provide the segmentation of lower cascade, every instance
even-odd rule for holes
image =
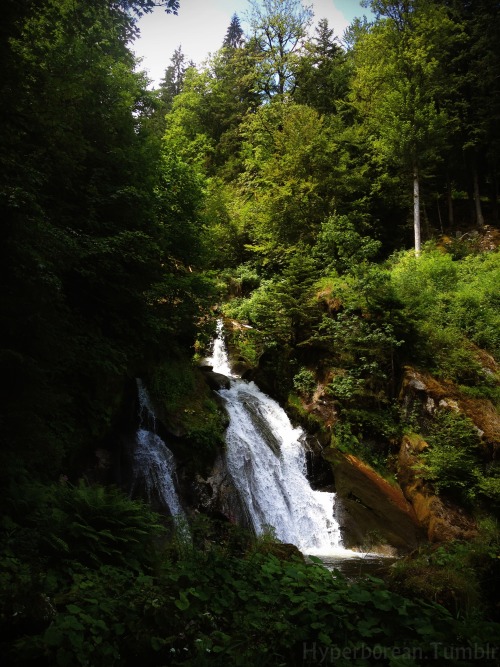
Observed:
[[[253,383],[237,378],[231,374],[220,322],[213,355],[206,360],[215,372],[230,375],[232,379],[230,388],[218,390],[225,403],[230,420],[226,435],[226,454],[228,471],[246,506],[257,535],[270,530],[280,541],[293,544],[306,554],[325,554],[343,550],[339,526],[334,516],[335,494],[312,490],[306,476],[305,452],[301,441],[302,429],[293,427],[287,415],[277,402],[266,395]]]
[[[160,436],[155,433],[156,419],[147,391],[140,379],[137,380],[139,404],[140,425],[136,435],[136,440],[133,459],[134,487],[141,481],[149,498],[157,497],[174,518],[184,518],[185,514],[180,502],[174,483],[175,471],[175,460],[172,453]]]

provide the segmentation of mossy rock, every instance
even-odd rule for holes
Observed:
[[[156,368],[150,380],[150,391],[161,426],[164,430],[166,438],[180,465],[193,472],[205,473],[213,464],[217,455],[224,448],[224,431],[227,425],[227,416],[217,400],[206,378],[206,373],[194,365],[189,357],[180,355],[160,365]]]

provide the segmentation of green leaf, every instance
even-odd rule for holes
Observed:
[[[182,590],[180,594],[180,599],[176,600],[175,601],[175,605],[182,611],[186,610],[190,605],[190,603],[186,595]]]

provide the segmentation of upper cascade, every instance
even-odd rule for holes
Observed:
[[[226,344],[224,338],[224,331],[223,322],[220,318],[217,322],[216,336],[213,342],[212,353],[206,360],[208,365],[212,366],[214,372],[224,375],[231,378],[237,378],[238,376],[232,372],[229,361]]]

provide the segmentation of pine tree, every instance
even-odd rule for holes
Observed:
[[[348,71],[345,65],[345,53],[338,43],[333,30],[329,27],[327,19],[321,19],[316,28],[316,35],[306,43],[304,53],[297,68],[296,77],[297,86],[294,97],[297,102],[310,105],[321,113],[334,113],[337,108],[337,102],[346,96],[348,88]]]
[[[160,94],[160,98],[166,106],[166,110],[170,109],[174,98],[182,91],[185,73],[187,68],[185,65],[185,56],[182,51],[182,47],[180,44],[172,55],[170,62],[171,64],[166,68],[164,77],[161,81],[159,90]]]
[[[242,46],[244,40],[243,37],[243,32],[238,15],[235,12],[232,17],[231,22],[227,30],[225,38],[223,42],[223,47],[230,48],[238,48]]]

